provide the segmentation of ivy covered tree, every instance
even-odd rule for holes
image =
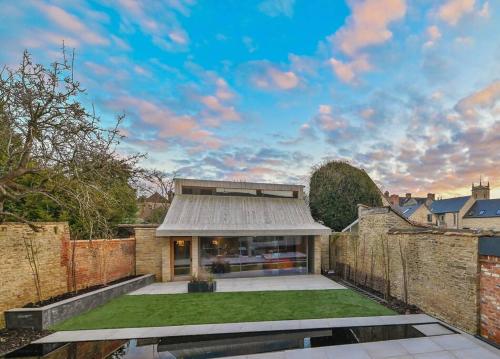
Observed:
[[[13,69],[4,67],[0,72],[0,221],[19,221],[27,223],[35,229],[37,220],[68,220],[71,226],[72,234],[82,239],[111,237],[113,225],[134,216],[136,211],[135,203],[136,195],[133,185],[142,170],[136,166],[141,154],[127,156],[117,152],[117,147],[121,139],[119,126],[124,117],[118,116],[114,124],[107,129],[92,109],[86,108],[81,101],[85,91],[73,76],[73,58],[67,58],[63,47],[63,59],[48,66],[34,63],[30,54],[26,51],[19,66]]]
[[[315,220],[321,221],[327,226],[331,228],[335,231],[340,231],[354,221],[357,217],[357,204],[364,204],[370,206],[381,206],[382,203],[380,191],[365,171],[357,168],[345,162],[339,161],[331,161],[314,168],[310,180],[310,184],[309,203],[312,215]]]

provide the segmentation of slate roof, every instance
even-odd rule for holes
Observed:
[[[470,196],[466,196],[462,197],[458,197],[440,200],[436,200],[431,203],[430,209],[432,213],[448,213],[459,212],[460,210],[470,198]]]
[[[156,192],[144,200],[144,202],[155,203],[161,203],[166,202],[166,198],[157,192]]]
[[[471,208],[466,214],[463,218],[473,218],[496,217],[500,217],[500,199],[487,199],[485,200],[477,200]]]
[[[408,198],[404,197],[400,197],[399,200],[399,206],[406,206],[408,202],[410,202],[413,200],[419,205],[427,202],[427,198],[421,197],[412,197]]]
[[[311,215],[309,208],[304,200],[288,198],[252,197],[205,195],[189,195],[177,194],[174,198],[164,221],[158,228],[156,232],[157,236],[253,236],[276,235],[331,235],[331,229],[314,221]]]
[[[397,209],[404,217],[408,219],[422,204],[416,204],[418,205],[406,206],[399,206]]]

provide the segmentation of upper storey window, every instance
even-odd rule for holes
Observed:
[[[298,191],[274,190],[246,189],[225,188],[221,187],[213,188],[204,187],[188,186],[182,186],[182,194],[199,195],[209,195],[232,196],[261,197],[288,198],[298,198]]]

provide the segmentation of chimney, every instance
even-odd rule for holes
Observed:
[[[406,193],[406,198],[409,199],[411,198],[411,193]]]
[[[430,201],[434,201],[435,199],[435,194],[433,193],[428,193],[427,196],[427,200]]]

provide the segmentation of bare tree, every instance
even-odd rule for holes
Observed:
[[[89,111],[78,101],[85,92],[73,76],[73,55],[69,59],[63,46],[62,60],[55,62],[48,67],[33,62],[30,54],[26,50],[18,69],[3,68],[0,72],[0,222],[11,219],[27,223],[36,231],[36,226],[18,213],[5,207],[7,203],[15,203],[30,195],[37,195],[48,198],[61,206],[78,212],[90,238],[94,235],[96,228],[107,228],[106,219],[98,209],[109,201],[103,179],[108,180],[124,174],[130,178],[137,169],[136,165],[140,155],[124,156],[115,151],[121,137],[118,127],[124,116],[118,116],[115,124],[110,128],[103,128],[100,120],[93,110]]]

